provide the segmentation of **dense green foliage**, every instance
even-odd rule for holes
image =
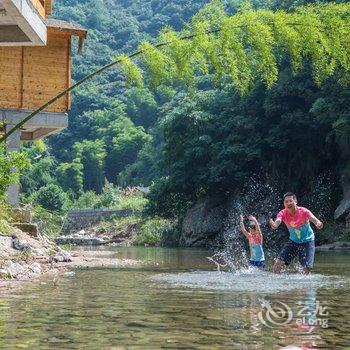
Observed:
[[[196,200],[207,193],[218,192],[224,195],[239,190],[250,177],[256,176],[275,185],[280,190],[292,189],[302,196],[314,193],[319,177],[331,173],[333,208],[338,198],[341,182],[350,183],[349,155],[350,93],[348,88],[350,65],[349,27],[350,5],[346,4],[296,8],[307,3],[323,3],[327,1],[253,1],[252,6],[244,5],[245,1],[235,0],[223,8],[217,0],[204,8],[190,21],[184,25],[208,1],[200,0],[191,2],[178,0],[167,3],[160,0],[76,1],[56,0],[55,17],[78,22],[90,29],[85,53],[74,57],[74,80],[79,78],[122,54],[124,70],[110,70],[77,90],[74,95],[69,128],[49,138],[47,148],[37,144],[25,149],[31,160],[31,167],[22,178],[22,186],[27,198],[43,187],[53,184],[60,187],[67,195],[66,207],[117,206],[110,185],[151,185],[149,212],[168,217],[177,216]],[[139,46],[144,52],[136,65],[125,56]],[[163,28],[156,41],[166,41],[170,44],[156,50],[151,39]],[[179,36],[195,33],[192,40],[180,41]],[[274,13],[267,9],[285,9]]]
[[[78,206],[89,205],[88,197],[94,197],[91,191],[104,194],[105,179],[116,184],[125,185],[132,184],[149,184],[155,177],[157,171],[153,151],[155,143],[153,129],[159,117],[158,110],[161,96],[156,96],[147,88],[132,88],[126,92],[124,79],[120,73],[112,70],[84,86],[74,93],[72,110],[69,115],[70,124],[68,129],[49,138],[48,149],[42,142],[26,147],[25,151],[31,160],[31,167],[21,178],[25,198],[34,198],[34,194],[42,187],[52,184],[59,185]],[[107,3],[102,1],[72,1],[56,0],[54,6],[55,17],[78,22],[90,30],[84,54],[74,56],[73,79],[79,79],[96,68],[108,62],[119,53],[132,51],[144,39],[153,36],[165,25],[170,25],[177,29],[208,1],[202,0],[191,4],[182,0],[167,4],[160,1],[111,1]],[[140,167],[134,164],[141,155],[150,162],[147,166],[141,165],[144,171],[139,175]],[[104,205],[104,198],[92,205]]]
[[[28,159],[25,154],[16,152],[6,153],[3,147],[0,147],[0,205],[4,203],[6,191],[10,184],[18,183],[20,175],[29,165]]]
[[[75,162],[74,161],[70,163],[61,163],[57,169],[57,178],[58,182],[62,189],[68,193],[70,193],[73,198],[79,197],[83,192],[83,175],[82,170],[83,172],[84,166],[79,161]]]
[[[49,211],[58,212],[62,211],[64,206],[66,202],[66,198],[65,194],[60,187],[54,184],[50,184],[40,188],[36,194],[35,192],[34,198],[37,203],[38,204]]]
[[[294,77],[287,68],[282,74],[277,85],[268,91],[261,85],[256,87],[243,98],[236,95],[232,89],[199,91],[194,95],[179,96],[182,102],[168,105],[167,117],[163,124],[165,136],[164,155],[162,164],[163,178],[154,185],[153,211],[162,212],[168,216],[174,215],[173,209],[180,210],[184,207],[175,208],[176,203],[190,203],[207,193],[233,193],[240,188],[252,177],[274,184],[281,192],[288,188],[298,193],[301,197],[317,191],[317,183],[323,175],[332,184],[339,184],[339,172],[345,174],[349,145],[348,133],[344,132],[350,125],[349,113],[350,99],[349,90],[331,82],[320,90],[313,83],[310,73],[307,68],[302,76]],[[333,185],[331,202],[334,207],[339,188]],[[338,88],[338,94],[330,95],[330,89]],[[325,101],[333,99],[333,104]]]
[[[8,223],[10,217],[10,213],[6,199],[6,191],[10,185],[14,184],[19,182],[20,176],[21,173],[29,167],[29,161],[25,154],[16,152],[6,154],[4,148],[0,146],[0,233],[10,233],[10,229]]]
[[[160,246],[164,245],[164,244],[169,232],[174,230],[172,224],[168,221],[164,219],[158,218],[153,218],[145,222],[141,222],[139,230],[139,234],[136,237],[134,243],[138,245],[156,246]],[[171,232],[172,235],[175,232]]]

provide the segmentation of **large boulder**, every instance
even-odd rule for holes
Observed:
[[[7,274],[13,278],[18,278],[23,276],[24,274],[25,276],[25,268],[21,263],[13,261],[10,261],[6,267]]]
[[[334,215],[334,219],[337,220],[342,220],[346,219],[346,218],[350,212],[350,191],[347,191],[342,200],[336,209]]]
[[[237,251],[245,250],[246,243],[239,226],[239,218],[240,214],[247,215],[251,213],[256,215],[263,231],[263,235],[267,238],[265,245],[273,248],[281,246],[287,240],[287,231],[283,225],[277,232],[272,230],[268,224],[268,220],[279,210],[279,197],[277,199],[268,193],[264,198],[256,201],[254,196],[242,198],[236,193],[232,193],[230,196],[222,197],[208,197],[198,202],[187,212],[182,225],[182,234],[180,240],[180,245],[187,247],[205,247],[213,249],[220,249],[223,247],[230,247],[231,251],[234,246]]]
[[[30,246],[27,240],[22,238],[15,237],[14,239],[13,237],[13,248],[16,250],[22,251],[26,251],[30,250]]]
[[[52,260],[55,262],[71,262],[72,260],[72,259],[71,255],[67,252],[63,251],[58,251],[52,258]]]
[[[226,212],[225,203],[218,197],[207,197],[197,203],[195,206],[188,210],[182,224],[182,234],[180,240],[180,245],[187,247],[206,247],[212,243],[217,235],[222,231],[226,216]]]
[[[13,252],[13,248],[12,244],[13,240],[11,236],[5,235],[0,233],[0,257],[6,254],[11,253]]]

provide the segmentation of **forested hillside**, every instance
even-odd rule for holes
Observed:
[[[333,188],[328,191],[333,209],[339,197],[341,181],[347,181],[350,171],[347,167],[350,124],[350,90],[339,83],[336,76],[317,87],[312,75],[312,67],[308,64],[295,76],[286,58],[278,81],[270,90],[260,81],[243,97],[236,93],[229,81],[224,79],[214,85],[209,77],[204,75],[195,91],[180,86],[176,89],[144,87],[126,89],[124,76],[117,70],[112,69],[75,91],[72,110],[69,115],[70,125],[68,129],[42,143],[30,147],[27,152],[32,160],[32,166],[21,179],[26,196],[35,196],[37,189],[52,186],[74,199],[91,190],[101,194],[107,181],[119,185],[152,185],[151,210],[165,216],[177,215],[197,199],[207,193],[218,192],[225,194],[238,189],[252,176],[273,183],[280,190],[291,189],[303,195],[315,193],[322,177]],[[55,0],[54,17],[83,24],[89,31],[84,54],[74,56],[73,78],[78,79],[114,59],[119,53],[131,53],[143,39],[156,36],[161,27],[170,26],[177,30],[208,1],[203,0],[191,1],[132,0],[81,1]],[[316,1],[255,1],[252,6],[289,9],[294,6]],[[235,12],[245,1],[231,1],[228,11]]]

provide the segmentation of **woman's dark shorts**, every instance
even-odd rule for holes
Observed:
[[[281,260],[288,266],[294,258],[298,255],[299,260],[300,264],[304,267],[311,268],[313,267],[315,250],[315,244],[314,240],[309,242],[303,243],[297,243],[291,240],[289,240],[284,246],[278,257]]]
[[[263,269],[261,270],[265,269],[266,266],[265,261],[255,261],[251,260],[249,261],[250,265],[257,267],[260,269]]]

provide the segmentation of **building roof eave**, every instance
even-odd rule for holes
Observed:
[[[85,39],[87,35],[87,30],[83,27],[77,24],[72,23],[61,20],[53,19],[49,18],[51,19],[45,19],[45,23],[48,29],[54,29],[54,30],[69,34],[72,36],[77,36],[81,38]]]
[[[84,45],[84,41],[86,38],[87,34],[87,30],[83,27],[77,24],[72,23],[61,20],[53,19],[47,19],[46,18],[45,23],[49,31],[51,30],[57,32],[64,34],[67,34],[71,36],[76,36],[79,38],[78,53],[82,53]]]

